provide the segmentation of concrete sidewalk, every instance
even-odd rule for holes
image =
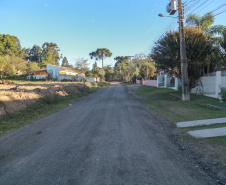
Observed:
[[[176,124],[178,128],[191,127],[197,126],[208,125],[215,124],[226,123],[226,118],[218,118],[214,119],[210,119],[202,120],[189,121],[183,122],[179,122]]]
[[[198,130],[186,132],[189,134],[194,137],[199,138],[206,138],[213,137],[222,136],[226,136],[226,127],[224,127],[220,128],[208,129]]]

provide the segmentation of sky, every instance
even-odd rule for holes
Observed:
[[[139,53],[150,53],[155,41],[169,29],[178,29],[177,19],[165,17],[164,18],[158,17],[159,12],[167,15],[166,6],[169,0],[0,0],[0,34],[8,34],[19,37],[22,47],[30,48],[35,44],[41,46],[45,42],[52,42],[58,45],[61,54],[68,58],[70,64],[74,65],[77,58],[89,59],[90,68],[94,62],[89,57],[89,53],[99,48],[107,48],[113,53],[112,57],[105,59],[104,64],[114,66],[116,56],[133,56]],[[219,7],[221,7],[212,13],[216,14],[226,10],[225,0],[187,0],[185,8],[186,16],[190,13],[197,13],[202,16],[206,13]],[[215,16],[215,25],[219,24],[226,25],[226,12]],[[101,61],[99,61],[97,66],[101,67]]]

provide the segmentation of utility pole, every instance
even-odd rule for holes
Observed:
[[[180,42],[180,55],[181,65],[182,83],[182,100],[185,101],[190,101],[189,83],[188,76],[187,64],[186,47],[185,39],[184,26],[183,21],[184,17],[184,13],[183,9],[182,0],[178,0],[178,10],[179,24]]]
[[[179,26],[180,48],[181,72],[182,80],[182,100],[184,101],[188,101],[190,100],[189,83],[188,76],[187,63],[186,48],[185,37],[183,20],[184,18],[184,12],[182,2],[182,0],[178,0],[178,6],[176,0],[171,0],[166,9],[169,14],[170,12],[170,15],[174,15],[178,9]],[[164,17],[164,15],[163,14],[159,14],[160,17]],[[170,16],[165,16],[168,17]],[[173,18],[175,17],[170,17]]]

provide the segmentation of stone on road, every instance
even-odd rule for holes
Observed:
[[[4,136],[0,138],[0,184],[7,185],[33,185],[68,184],[77,185],[82,184],[86,185],[123,184],[133,185],[133,184],[185,185],[216,184],[216,182],[185,157],[180,149],[161,126],[156,118],[136,96],[132,94],[126,86],[115,84],[99,91],[69,106],[58,112]]]
[[[221,127],[221,128],[205,129],[192,131],[188,131],[187,133],[196,138],[207,138],[211,137],[226,136],[226,127]]]
[[[185,127],[189,127],[200,126],[204,125],[219,124],[226,123],[226,118],[217,118],[215,119],[196,120],[192,121],[179,122],[175,125],[178,125],[176,126],[181,128]]]

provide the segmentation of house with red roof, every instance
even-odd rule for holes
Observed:
[[[54,65],[47,64],[46,67],[39,70],[35,71],[34,72],[33,78],[37,79],[41,79],[49,77],[54,80],[60,81],[65,80],[71,80],[75,79],[78,80],[82,80],[83,76],[84,75],[80,74],[74,70],[67,67],[56,66]]]

